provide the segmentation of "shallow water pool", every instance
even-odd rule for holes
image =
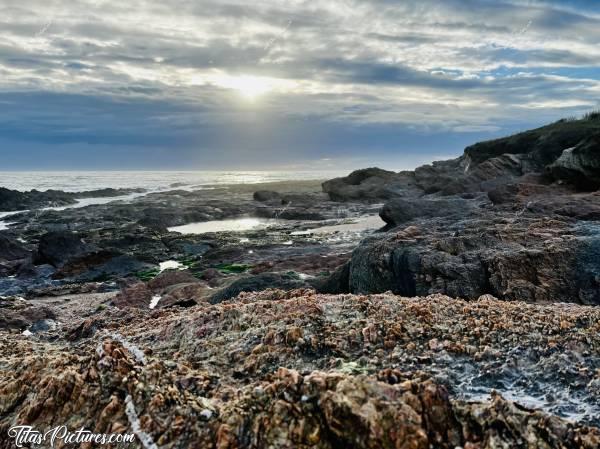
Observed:
[[[265,229],[278,223],[278,220],[252,217],[244,217],[240,218],[192,223],[180,226],[167,228],[171,232],[177,232],[183,234],[201,234],[213,232],[222,232],[231,231],[235,232],[259,229]]]

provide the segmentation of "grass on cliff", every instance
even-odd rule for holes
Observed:
[[[525,153],[536,154],[536,161],[542,164],[550,163],[560,156],[564,149],[575,146],[583,140],[595,134],[600,133],[600,110],[590,112],[579,118],[565,118],[539,128],[518,133],[510,136],[477,143],[466,148],[464,153],[469,156],[473,162],[480,163],[490,158],[499,156],[503,154],[521,154]]]

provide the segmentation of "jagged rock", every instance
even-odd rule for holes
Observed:
[[[600,133],[586,139],[574,147],[563,150],[559,158],[546,168],[555,179],[566,181],[584,190],[597,190],[600,186]]]
[[[560,305],[536,306],[520,302],[508,303],[486,298],[471,303],[437,295],[426,298],[402,298],[389,295],[355,296],[315,295],[309,292],[284,293],[273,291],[243,295],[234,303],[211,305],[204,303],[188,310],[155,311],[150,317],[142,310],[106,310],[99,316],[74,323],[68,339],[47,341],[0,332],[0,431],[4,435],[15,422],[46,430],[59,421],[70,429],[84,428],[99,433],[136,433],[136,447],[185,447],[252,448],[291,447],[331,449],[335,447],[453,449],[457,447],[487,449],[528,447],[534,449],[595,449],[600,442],[600,429],[536,411],[492,393],[491,400],[461,400],[450,391],[456,386],[475,382],[479,399],[483,388],[478,382],[493,382],[506,389],[510,382],[502,376],[516,376],[520,385],[559,395],[557,385],[577,396],[593,411],[585,419],[597,422],[597,392],[590,386],[595,378],[598,312],[595,308]],[[444,369],[454,372],[467,365],[462,378],[446,379],[448,386],[431,378]],[[576,350],[577,370],[569,357],[556,357],[558,347]],[[13,441],[1,439],[0,449],[13,447]],[[544,394],[550,404],[557,401]]]
[[[530,163],[537,167],[537,171],[541,171],[545,165],[552,163],[560,156],[564,149],[574,147],[584,140],[600,131],[600,121],[596,118],[587,118],[579,120],[563,120],[532,130],[527,131],[504,138],[477,143],[466,148],[465,153],[471,164],[478,164],[486,160],[506,154],[526,154]]]
[[[598,281],[600,272],[600,259],[596,259],[600,229],[596,227],[578,226],[574,227],[567,221],[548,220],[525,215],[514,215],[513,218],[492,219],[480,217],[465,221],[454,221],[450,218],[441,218],[437,223],[430,220],[416,221],[423,234],[412,238],[392,233],[367,239],[354,251],[350,262],[349,287],[350,292],[367,293],[390,291],[409,296],[441,293],[473,299],[488,293],[502,299],[523,299],[531,301],[552,301],[558,298],[563,301],[600,305],[600,293]]]

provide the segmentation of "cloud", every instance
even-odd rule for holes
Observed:
[[[407,158],[413,153],[456,154],[472,139],[492,137],[594,108],[600,87],[598,61],[600,57],[600,9],[591,1],[460,0],[395,2],[390,0],[272,1],[258,3],[216,0],[159,2],[142,0],[134,5],[113,0],[29,1],[4,0],[0,7],[0,131],[7,146],[0,150],[7,166],[24,164],[9,148],[34,148],[41,164],[71,154],[84,167],[86,159],[98,165],[98,151],[111,164],[118,166],[119,155],[128,147],[131,153],[159,155],[150,159],[186,164],[194,160],[226,165],[292,160],[302,161],[344,157],[355,160],[376,151],[383,158]],[[259,95],[251,101],[243,96],[244,82],[263,79]]]

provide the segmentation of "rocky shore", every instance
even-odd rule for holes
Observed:
[[[468,147],[461,157],[398,173],[371,167],[326,182],[298,181],[248,185],[205,186],[196,190],[178,189],[152,193],[101,190],[97,196],[118,197],[113,201],[79,207],[81,198],[94,198],[95,192],[0,192],[3,225],[0,237],[0,434],[17,423],[46,427],[62,424],[110,433],[136,429],[140,447],[257,448],[261,447],[378,448],[596,448],[600,443],[600,196],[600,117],[593,114],[579,120],[563,120],[538,129]]]

